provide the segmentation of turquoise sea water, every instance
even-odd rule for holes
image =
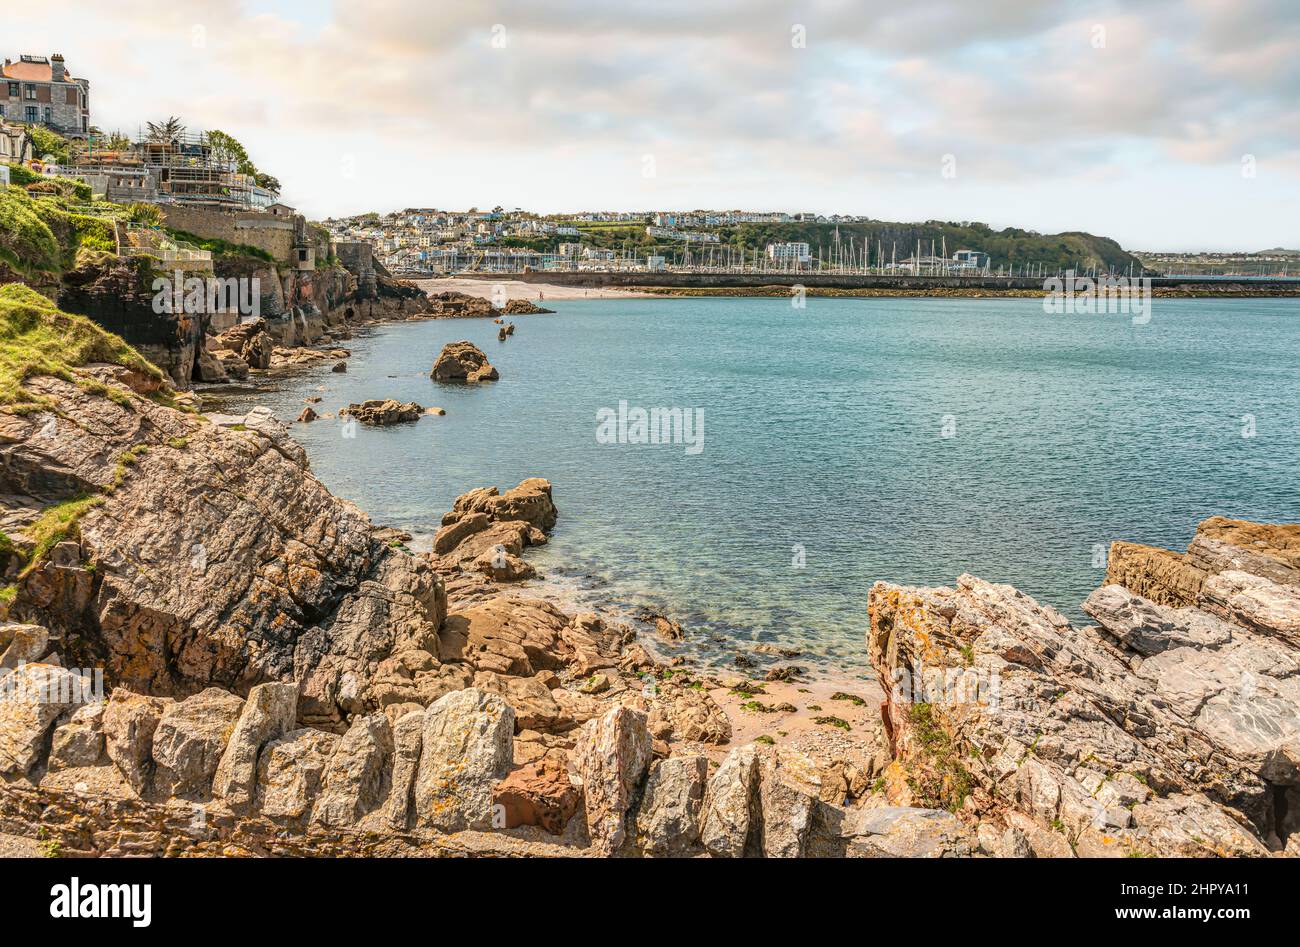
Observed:
[[[368,398],[391,397],[444,407],[448,415],[386,429],[359,428],[349,439],[336,419],[294,426],[318,476],[335,492],[356,502],[376,520],[428,538],[455,496],[469,489],[543,476],[553,481],[561,519],[549,546],[529,554],[542,570],[606,601],[653,605],[684,622],[694,645],[726,655],[730,638],[796,644],[851,667],[865,664],[866,591],[875,580],[947,585],[962,571],[1009,583],[1071,614],[1105,574],[1097,550],[1120,538],[1182,549],[1202,518],[1217,514],[1272,521],[1300,519],[1300,303],[1282,300],[1156,300],[1149,324],[1135,326],[1126,315],[1046,315],[1038,300],[811,300],[800,310],[783,299],[548,300],[556,314],[516,317],[517,335],[499,344],[491,320],[444,320],[384,326],[352,341],[347,374],[304,373],[255,398],[289,422],[311,394],[323,396],[322,412]],[[693,455],[681,444],[598,443],[597,412],[628,406],[703,409],[703,450]],[[438,385],[427,374],[442,344],[459,338],[475,341],[501,370],[500,382],[473,387]]]

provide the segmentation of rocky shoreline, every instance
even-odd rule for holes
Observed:
[[[1300,528],[1208,519],[1185,555],[1117,542],[1104,585],[1084,605],[1097,624],[1080,628],[1014,589],[963,576],[955,588],[921,589],[877,583],[866,597],[868,649],[880,686],[857,693],[814,691],[788,652],[725,675],[658,657],[649,635],[689,636],[667,616],[643,615],[645,633],[611,613],[568,610],[533,583],[527,549],[546,543],[563,509],[546,479],[471,491],[455,501],[427,553],[410,553],[403,534],[380,527],[314,479],[305,452],[266,410],[217,419],[163,403],[157,387],[125,367],[96,363],[63,378],[32,376],[23,385],[53,411],[0,415],[7,534],[20,536],[57,509],[62,531],[9,554],[14,593],[0,608],[0,833],[45,840],[66,854],[692,856],[1093,856],[1300,854]]]

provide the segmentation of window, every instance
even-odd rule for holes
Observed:
[[[17,82],[8,82],[8,93],[9,97],[14,98],[20,97],[20,84]]]
[[[48,124],[52,123],[52,108],[46,106],[43,111],[43,119],[44,123]]]
[[[25,86],[25,99],[31,101],[36,100],[36,86],[29,84]]]
[[[5,117],[5,106],[2,104],[0,104],[0,118]]]
[[[27,106],[25,109],[25,120],[29,123],[36,123],[38,120],[38,109],[34,106]]]

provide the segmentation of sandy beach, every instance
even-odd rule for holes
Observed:
[[[652,298],[661,294],[628,290],[564,286],[509,279],[490,280],[455,278],[416,280],[418,286],[430,294],[452,291],[490,300],[504,288],[506,299],[523,299],[543,303],[547,300],[572,300],[588,298]]]

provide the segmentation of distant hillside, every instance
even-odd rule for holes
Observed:
[[[1142,272],[1142,264],[1112,239],[1081,232],[1044,234],[1013,228],[996,231],[984,224],[935,221],[912,223],[873,221],[864,224],[838,224],[838,240],[846,255],[851,242],[859,257],[865,240],[869,246],[873,266],[882,252],[885,261],[913,256],[919,240],[923,256],[942,253],[945,243],[948,256],[963,248],[989,254],[992,268],[1040,264],[1046,272],[1074,268],[1080,272],[1090,269]],[[744,249],[748,256],[774,242],[808,242],[814,257],[820,252],[824,261],[833,259],[837,225],[828,223],[785,223],[777,224],[745,224],[717,229],[721,245]],[[644,225],[600,224],[579,224],[582,242],[606,248],[644,252],[656,247],[671,255],[680,252],[683,244],[657,240],[646,235]],[[526,242],[538,250],[553,250],[571,237]]]

